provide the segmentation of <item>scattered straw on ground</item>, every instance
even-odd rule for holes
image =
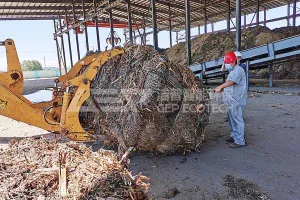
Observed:
[[[131,199],[142,200],[147,199],[146,195],[148,188],[148,184],[142,182],[149,179],[141,175],[134,176],[126,169],[124,165],[119,163],[116,155],[113,151],[101,150],[93,152],[85,146],[74,143],[59,144],[42,138],[40,139],[27,138],[20,141],[14,140],[10,142],[8,149],[0,152],[0,199],[4,200],[13,199],[19,200],[28,199],[48,200],[53,199],[105,199],[109,198],[122,199]],[[66,184],[59,184],[59,173],[66,168]],[[60,197],[59,193],[63,191],[67,192],[66,196]],[[66,190],[60,190],[64,185],[66,186]]]

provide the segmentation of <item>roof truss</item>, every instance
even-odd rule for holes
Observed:
[[[0,20],[39,20],[51,20],[59,16],[64,16],[67,9],[67,15],[72,16],[72,3],[74,3],[75,13],[76,18],[83,19],[82,0],[27,0],[23,1],[19,0],[0,0]],[[204,4],[204,0],[191,0],[191,27],[202,25],[204,25],[204,10],[206,9],[208,22],[215,22],[226,19],[229,5],[233,11],[235,8],[235,0],[206,0],[206,4]],[[184,29],[185,13],[184,0],[156,0],[157,4],[157,21],[159,30],[164,30],[169,28],[169,22],[170,20],[174,31],[178,31]],[[126,21],[127,13],[125,0],[112,0],[111,6],[108,4],[108,0],[96,0],[97,10],[96,14],[93,5],[93,0],[84,0],[85,3],[86,21],[97,15],[101,17],[107,17],[107,10],[112,9],[114,19],[122,21]],[[143,24],[143,26],[151,26],[151,8],[149,0],[131,0],[132,17],[135,24]],[[269,9],[288,4],[286,0],[259,0],[261,8]],[[242,3],[242,13],[245,14],[256,13],[257,0],[244,0]],[[75,25],[79,26],[80,24]]]

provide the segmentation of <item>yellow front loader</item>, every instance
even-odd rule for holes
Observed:
[[[12,39],[8,39],[3,42],[0,42],[0,46],[5,46],[7,59],[7,72],[0,73],[0,115],[2,115],[46,130],[55,133],[59,133],[75,141],[90,141],[97,140],[99,136],[94,135],[94,131],[91,129],[84,129],[80,123],[79,116],[79,111],[83,104],[91,95],[90,88],[90,84],[103,64],[111,58],[124,53],[123,49],[116,48],[111,50],[87,56],[76,63],[67,74],[61,76],[54,80],[54,83],[52,100],[47,102],[33,103],[26,99],[22,94],[24,84],[23,75],[14,41]]]

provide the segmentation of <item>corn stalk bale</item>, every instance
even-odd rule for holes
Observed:
[[[124,150],[134,145],[139,151],[148,151],[161,154],[180,153],[193,150],[203,142],[204,129],[209,119],[209,98],[207,93],[203,91],[202,84],[188,68],[169,61],[150,46],[130,46],[125,48],[125,54],[121,56],[111,59],[105,64],[101,68],[91,84],[92,96],[87,102],[87,109],[81,112],[81,122],[87,127],[93,127],[97,134],[104,134],[108,135]],[[203,109],[198,111],[195,108],[203,104]],[[89,116],[88,121],[86,116]]]

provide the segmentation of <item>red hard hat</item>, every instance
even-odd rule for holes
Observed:
[[[237,58],[234,52],[228,52],[225,54],[224,61],[226,64],[234,63],[237,59]]]

